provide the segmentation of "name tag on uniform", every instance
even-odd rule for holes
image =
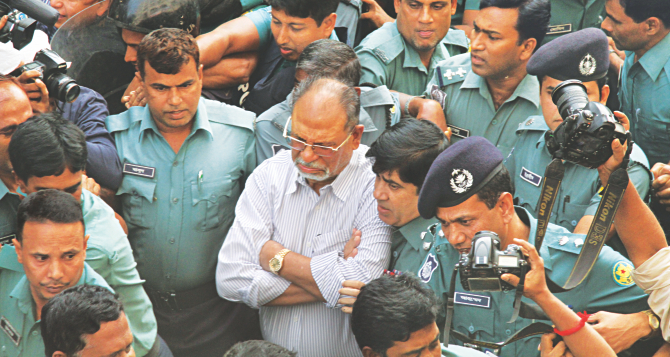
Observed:
[[[470,131],[466,129],[462,128],[449,124],[447,124],[448,127],[452,129],[452,135],[461,138],[466,138],[470,136]]]
[[[523,166],[520,175],[520,177],[524,180],[534,185],[539,187],[540,184],[542,180],[542,176],[541,176],[530,171],[524,167]]]
[[[2,237],[0,237],[0,245],[13,245],[13,241],[16,237],[16,234],[12,233]]]
[[[455,292],[455,304],[474,306],[484,308],[490,308],[490,296],[485,296],[459,292]]]
[[[9,322],[3,315],[0,319],[0,327],[8,336],[14,343],[18,348],[21,338],[17,331]]]
[[[565,24],[549,26],[546,35],[552,35],[559,34],[568,33],[572,32],[572,25],[572,23]]]
[[[125,163],[123,167],[123,173],[147,178],[154,178],[155,174],[155,168],[144,166],[127,163]]]
[[[278,153],[282,151],[287,150],[284,146],[276,144],[273,144],[272,147],[273,156],[277,155]]]

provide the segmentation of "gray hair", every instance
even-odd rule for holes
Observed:
[[[318,93],[319,100],[324,100],[334,98],[338,100],[340,105],[345,111],[347,115],[347,121],[345,125],[345,130],[350,129],[359,124],[360,98],[358,94],[354,88],[334,79],[317,77],[311,77],[301,82],[294,90],[293,93],[292,108],[306,94],[314,91]]]
[[[336,79],[349,86],[354,86],[358,85],[361,77],[361,64],[356,54],[352,48],[341,42],[329,39],[321,39],[313,42],[305,48],[299,57],[296,66],[296,70],[303,70],[310,77],[323,77]]]

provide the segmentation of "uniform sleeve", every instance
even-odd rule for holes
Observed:
[[[259,44],[259,48],[263,49],[267,47],[271,39],[272,34],[270,29],[272,18],[271,12],[271,7],[266,7],[246,14],[245,16],[252,20],[258,32],[260,40]]]
[[[395,107],[395,111],[392,111],[391,116],[391,125],[393,125],[397,124],[400,120],[402,116],[402,111],[400,105],[399,94],[396,92],[390,92]]]
[[[271,208],[271,199],[263,186],[269,179],[266,166],[260,166],[249,178],[235,209],[236,217],[219,253],[216,274],[216,287],[220,296],[231,301],[241,301],[253,308],[258,308],[280,296],[290,285],[289,281],[272,273],[263,270],[259,262],[259,256],[262,246],[271,239],[274,230],[272,225]]]
[[[321,293],[326,301],[326,306],[332,308],[336,306],[339,295],[339,290],[345,280],[357,280],[366,283],[380,276],[389,263],[392,229],[378,218],[376,201],[373,196],[374,184],[372,180],[363,195],[363,199],[353,225],[362,231],[361,242],[358,248],[358,254],[353,258],[345,260],[342,252],[334,251],[313,257],[311,261],[311,269],[312,275]]]
[[[252,133],[248,138],[247,142],[245,145],[245,149],[243,159],[244,180],[243,183],[246,183],[246,181],[257,165],[256,148],[256,142],[255,138]]]
[[[264,161],[274,156],[275,152],[275,145],[286,147],[284,139],[278,128],[273,125],[271,121],[267,120],[263,120],[256,123],[256,154],[257,164],[259,165]]]
[[[670,341],[670,304],[667,303],[670,298],[670,247],[666,247],[658,252],[652,257],[634,270],[632,277],[637,285],[650,295],[648,302],[651,309],[660,317],[661,323],[661,329],[663,336],[666,341]]]
[[[466,0],[465,2],[465,6],[464,10],[479,10],[480,4],[480,0]]]
[[[75,102],[62,105],[63,117],[77,125],[85,134],[86,138],[88,155],[86,171],[88,176],[92,178],[103,187],[116,191],[120,185],[122,179],[121,166],[117,153],[114,141],[111,135],[105,127],[105,119],[109,114],[106,101],[99,93],[81,86],[81,94]]]
[[[357,54],[362,67],[362,75],[359,83],[371,83],[378,86],[383,85],[388,85],[386,78],[386,67],[371,50],[358,47]]]

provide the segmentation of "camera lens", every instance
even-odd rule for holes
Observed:
[[[64,74],[58,72],[53,74],[46,79],[45,83],[50,94],[56,98],[60,101],[65,102],[72,102],[76,100],[80,92],[80,88],[78,84],[70,77]]]
[[[583,109],[589,102],[589,99],[586,90],[586,88],[581,81],[575,80],[569,80],[561,83],[552,91],[552,100],[558,107],[560,115],[564,119],[571,115],[575,111]]]

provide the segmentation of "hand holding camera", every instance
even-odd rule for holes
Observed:
[[[20,78],[25,74],[24,79],[27,83],[38,77],[46,86],[47,92],[49,96],[62,102],[72,102],[76,100],[80,92],[80,87],[72,78],[67,75],[67,64],[65,60],[58,55],[55,51],[48,49],[42,49],[36,53],[35,57],[33,62],[26,64],[13,71],[10,75]],[[32,72],[32,74],[26,74],[26,72]],[[40,89],[41,94],[44,94]]]
[[[30,70],[24,72],[17,78],[24,90],[28,95],[34,113],[46,113],[51,111],[51,104],[49,98],[49,93],[45,84],[40,78],[42,77],[42,73],[37,70]]]
[[[526,273],[525,278],[523,295],[528,298],[537,302],[538,299],[551,294],[547,285],[545,275],[544,262],[533,245],[524,240],[515,238],[513,241],[515,245],[517,245],[520,251],[520,255],[527,261],[531,269]],[[512,286],[516,287],[519,283],[520,279],[518,275],[507,273],[500,276],[501,279]]]

